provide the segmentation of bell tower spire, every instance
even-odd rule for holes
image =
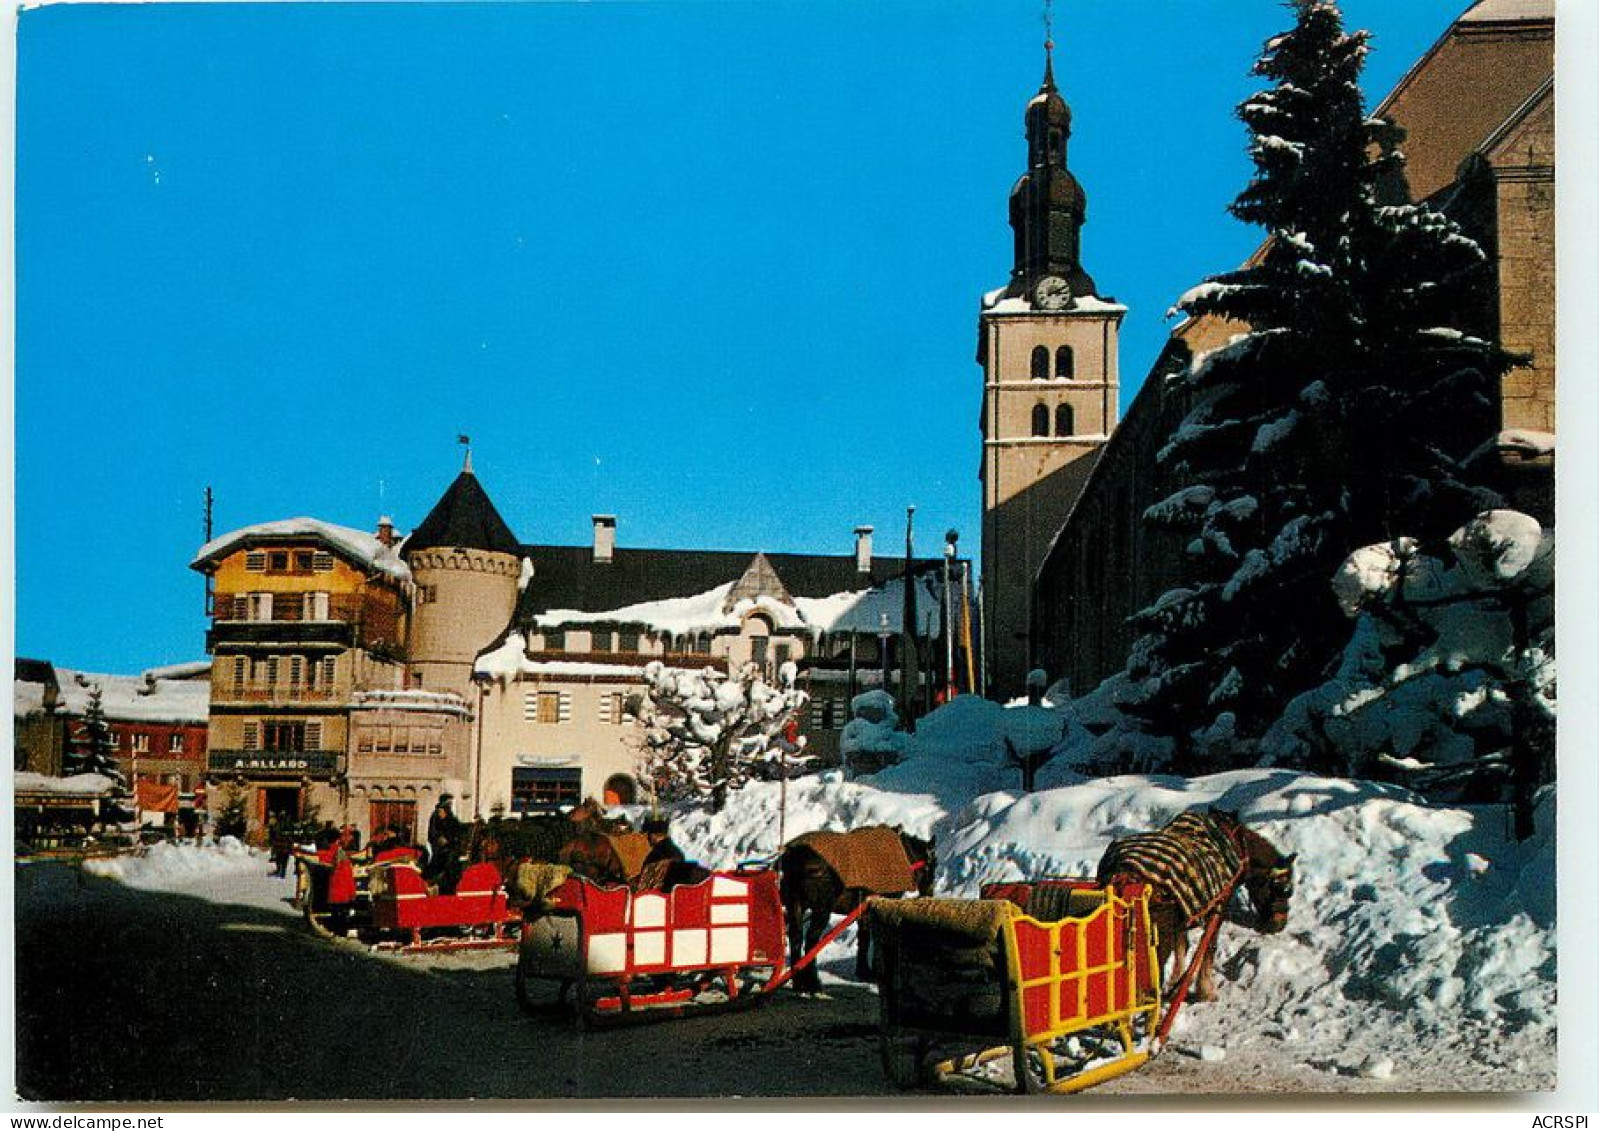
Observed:
[[[1010,221],[1014,236],[1014,262],[1007,297],[1031,297],[1033,289],[1044,278],[1064,279],[1075,296],[1094,295],[1095,285],[1080,263],[1080,230],[1086,218],[1086,195],[1067,165],[1067,145],[1071,131],[1071,110],[1055,84],[1053,69],[1054,42],[1049,33],[1049,14],[1046,8],[1045,68],[1041,86],[1026,108],[1024,117],[1028,151],[1028,168],[1011,190]]]
[[[1079,235],[1086,213],[1086,195],[1066,163],[1073,116],[1055,81],[1050,6],[1046,0],[1043,79],[1025,111],[1027,166],[1009,194],[1009,220],[1014,233],[1014,264],[1007,285],[984,296],[979,321],[977,360],[983,369],[982,533],[984,640],[989,693],[1005,697],[1022,693],[1032,662],[1034,579],[1118,420],[1118,333],[1126,308],[1100,293],[1081,265]]]

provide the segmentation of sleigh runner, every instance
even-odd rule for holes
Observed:
[[[876,941],[872,964],[880,992],[882,1054],[885,1071],[898,1086],[908,1087],[952,1076],[980,1085],[999,1086],[998,1063],[1009,1054],[1016,1091],[1071,1093],[1137,1069],[1154,1053],[1161,991],[1144,885],[1100,887],[1087,880],[1054,880],[1031,884],[990,885],[979,900],[873,901],[868,912]]]

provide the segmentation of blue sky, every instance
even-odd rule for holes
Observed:
[[[527,542],[583,543],[593,512],[619,514],[619,545],[848,553],[854,525],[875,524],[881,548],[900,545],[905,504],[917,504],[918,549],[932,554],[951,525],[975,553],[978,531],[977,298],[1008,278],[1007,191],[1023,167],[1022,109],[1042,74],[1041,25],[1037,2],[815,3],[71,5],[23,11],[18,28],[16,456],[17,652],[118,673],[203,655],[202,581],[186,567],[202,540],[202,490],[215,490],[217,531],[302,513],[370,530],[381,512],[412,528],[459,470],[458,432],[472,435],[476,470],[517,535]],[[1125,405],[1170,328],[1163,315],[1177,293],[1246,256],[1259,236],[1223,213],[1249,174],[1233,106],[1259,84],[1247,74],[1261,41],[1290,21],[1277,2],[1060,3],[1056,76],[1075,113],[1070,164],[1090,197],[1083,257],[1100,288],[1131,306],[1121,342]],[[1376,33],[1365,85],[1373,105],[1465,6],[1465,0],[1347,0],[1348,23]]]

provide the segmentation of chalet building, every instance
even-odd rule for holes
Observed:
[[[242,801],[252,831],[280,818],[336,820],[370,831],[374,822],[413,827],[441,792],[462,788],[467,710],[460,697],[406,694],[402,666],[413,588],[410,570],[398,553],[392,525],[383,519],[375,535],[305,517],[249,526],[204,545],[190,566],[208,577],[208,650],[214,655],[207,766],[211,815]]]
[[[591,795],[614,804],[640,800],[638,730],[627,719],[629,701],[643,692],[642,667],[654,659],[679,667],[716,666],[728,672],[753,662],[771,675],[788,660],[798,664],[812,701],[805,728],[811,753],[834,758],[852,696],[887,679],[914,714],[926,709],[938,675],[931,669],[901,682],[904,560],[873,557],[871,527],[857,528],[853,553],[837,555],[634,549],[618,546],[616,516],[594,515],[588,546],[521,545],[517,542],[468,464],[402,548],[419,590],[408,666],[410,687],[466,693],[478,719],[469,812],[521,814],[553,811]],[[925,657],[948,653],[940,632],[953,621],[942,584],[943,558],[914,560],[917,646]]]
[[[1373,114],[1391,119],[1406,131],[1405,197],[1439,206],[1484,245],[1495,273],[1488,309],[1464,313],[1480,332],[1527,359],[1500,384],[1497,435],[1485,424],[1480,470],[1519,508],[1552,525],[1555,386],[1553,0],[1482,0],[1468,10],[1410,70]],[[1183,578],[1183,543],[1178,537],[1140,521],[1144,511],[1177,489],[1156,463],[1156,453],[1189,410],[1183,395],[1169,392],[1163,377],[1243,331],[1236,323],[1210,318],[1188,320],[1176,328],[1112,438],[1104,445],[1076,503],[1056,517],[1061,526],[1035,578],[1032,632],[1035,663],[1084,691],[1124,666],[1132,640],[1127,620]]]
[[[111,752],[131,785],[152,809],[158,804],[169,814],[191,806],[195,789],[203,781],[207,767],[210,663],[203,662],[154,668],[135,676],[81,672],[54,666],[46,661],[17,659],[14,690],[17,769],[53,778],[63,776],[65,755],[83,736],[83,725],[93,693],[98,690],[111,741]]]
[[[1014,263],[1008,285],[983,297],[976,358],[983,370],[981,483],[983,500],[982,536],[984,633],[989,692],[1003,699],[1022,693],[1034,653],[1030,640],[1034,578],[1063,519],[1077,500],[1103,446],[1116,428],[1119,410],[1118,335],[1127,308],[1102,295],[1081,260],[1081,229],[1087,217],[1087,196],[1066,163],[1073,116],[1053,80],[1051,46],[1047,44],[1043,85],[1024,110],[1028,165],[1010,193],[1009,220],[1014,236]]]

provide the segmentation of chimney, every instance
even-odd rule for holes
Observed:
[[[615,545],[616,515],[593,515],[593,560],[597,563],[609,563],[613,560]]]
[[[854,531],[856,538],[855,554],[857,572],[861,574],[869,574],[872,566],[872,526],[857,526]]]
[[[392,548],[396,541],[392,520],[389,516],[385,515],[379,518],[375,536],[382,545],[388,548]]]

